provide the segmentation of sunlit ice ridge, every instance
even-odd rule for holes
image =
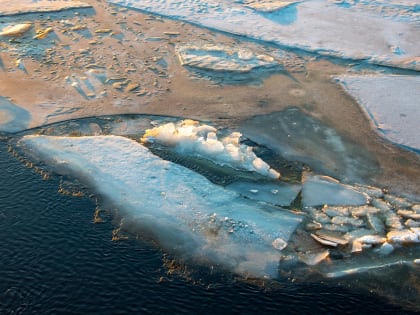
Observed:
[[[196,25],[285,47],[307,51],[323,55],[355,60],[361,60],[375,64],[415,70],[419,71],[420,32],[418,27],[420,20],[417,1],[329,1],[325,0],[281,2],[231,1],[194,0],[178,1],[156,0],[108,0],[108,2],[192,23]]]

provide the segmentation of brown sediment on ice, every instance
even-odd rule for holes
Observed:
[[[251,129],[247,122],[253,116],[279,112],[291,107],[299,108],[305,113],[320,120],[345,138],[357,144],[352,152],[356,156],[366,152],[374,161],[368,183],[383,186],[415,196],[419,194],[420,162],[417,155],[394,146],[379,138],[375,133],[354,99],[349,96],[330,77],[348,73],[350,65],[333,63],[291,53],[280,53],[278,48],[240,40],[218,33],[174,20],[168,20],[119,7],[111,6],[105,2],[86,0],[85,4],[92,6],[94,10],[84,10],[52,12],[47,16],[23,14],[4,17],[5,25],[28,23],[34,25],[19,38],[0,38],[0,96],[12,98],[14,104],[30,112],[29,128],[65,120],[92,116],[133,113],[174,116],[214,122],[235,130],[243,121],[251,134]],[[282,63],[283,71],[271,73],[257,82],[240,81],[233,84],[215,82],[206,77],[198,77],[179,63],[175,47],[190,44],[196,44],[205,43],[249,50],[258,55],[277,56]],[[1,1],[0,8],[6,7],[7,2],[17,7],[16,1]],[[73,5],[78,2],[56,1]],[[38,30],[41,34],[39,39],[34,39]],[[263,133],[272,128],[268,123]]]

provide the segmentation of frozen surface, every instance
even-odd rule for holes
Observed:
[[[67,9],[78,8],[86,8],[91,6],[85,2],[73,0],[69,1],[59,0],[52,1],[48,0],[2,0],[0,3],[0,16],[12,15],[25,13],[40,12],[50,12],[63,10]]]
[[[157,142],[164,145],[174,147],[176,151],[182,154],[195,156],[204,158],[222,166],[225,165],[234,168],[257,172],[259,174],[273,178],[280,178],[280,173],[273,169],[265,162],[260,158],[256,156],[251,147],[240,143],[241,132],[234,132],[224,136],[219,134],[217,129],[209,125],[201,124],[197,121],[191,120],[184,120],[177,123],[169,123],[146,130],[142,140],[144,142]]]
[[[393,75],[391,76],[342,76],[337,78],[346,91],[356,99],[380,134],[389,140],[400,145],[420,153],[420,76],[403,76]]]
[[[291,161],[300,161],[307,164],[318,173],[332,176],[341,180],[346,179],[356,181],[363,177],[373,173],[378,169],[375,162],[368,152],[343,138],[333,129],[325,125],[320,121],[304,113],[297,108],[290,108],[281,112],[253,117],[242,124],[240,130],[244,136],[249,138],[256,142],[269,148],[278,154]]]
[[[276,277],[279,259],[282,255],[277,246],[288,240],[302,218],[279,208],[273,208],[241,198],[238,194],[211,183],[206,178],[178,165],[161,159],[152,154],[149,150],[133,140],[118,136],[72,137],[25,136],[20,142],[33,154],[60,173],[68,173],[88,183],[100,194],[105,197],[120,210],[122,228],[128,229],[145,237],[150,237],[157,241],[166,250],[179,254],[186,259],[192,259],[221,265],[235,272],[258,277],[267,276]]]
[[[14,104],[5,97],[0,97],[0,131],[9,132],[17,132],[26,129],[30,121],[31,115],[28,111]]]
[[[225,188],[235,191],[244,196],[250,199],[258,200],[281,206],[290,206],[297,196],[300,191],[301,186],[296,184],[289,184],[281,182],[277,183],[266,183],[248,182],[241,181],[230,184]]]
[[[364,10],[344,5],[340,6],[325,0],[303,1],[272,12],[260,12],[246,6],[239,2],[203,0],[169,1],[164,0],[108,0],[109,2],[133,8],[190,22],[202,26],[275,44],[343,58],[365,60],[372,63],[419,70],[420,32],[417,23],[416,4],[408,4],[408,8],[396,8],[400,11],[411,12],[405,19],[392,19],[383,14],[384,3],[377,2],[373,4],[378,10]]]
[[[304,206],[313,206],[334,205],[344,206],[349,205],[362,205],[367,204],[367,199],[365,195],[355,190],[350,186],[344,185],[333,179],[325,176],[309,176],[303,181],[302,196],[302,202]]]

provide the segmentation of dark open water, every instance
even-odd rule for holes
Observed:
[[[95,204],[89,197],[75,198],[58,193],[59,178],[53,176],[48,180],[43,180],[41,176],[25,166],[8,153],[5,141],[0,143],[0,314],[257,314],[407,314],[399,307],[388,303],[384,298],[331,284],[313,283],[307,284],[286,282],[269,289],[235,280],[231,276],[215,278],[204,273],[199,284],[178,275],[167,276],[167,269],[162,266],[162,252],[137,240],[112,241],[112,220],[97,224],[93,222]]]

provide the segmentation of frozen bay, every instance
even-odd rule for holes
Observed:
[[[355,292],[372,292],[408,309],[417,304],[420,165],[417,146],[418,98],[418,4],[412,0],[338,1],[298,1],[286,4],[276,1],[180,1],[118,1],[73,1],[71,6],[67,1],[37,1],[38,7],[26,0],[0,3],[0,130],[3,143],[9,145],[8,165],[19,160],[40,180],[44,178],[54,197],[47,211],[67,214],[61,219],[48,220],[51,231],[57,231],[53,223],[65,224],[87,206],[92,226],[87,243],[96,238],[91,234],[106,225],[105,233],[113,249],[104,254],[104,265],[116,271],[115,265],[106,265],[121,247],[133,245],[129,261],[142,257],[145,270],[153,269],[147,254],[157,253],[158,277],[134,273],[141,281],[158,283],[147,288],[155,292],[160,283],[185,280],[177,292],[203,280],[211,286],[246,286],[252,275],[257,285],[267,285],[265,275],[275,279],[271,286],[287,284],[291,300],[274,298],[285,306],[314,282],[317,292],[331,282]],[[9,309],[21,296],[31,296],[43,278],[34,263],[21,268],[15,261],[3,287]],[[10,246],[2,261],[9,262],[9,257],[21,257],[26,249],[21,242],[26,237],[44,249],[51,235],[41,228],[31,239],[30,230],[11,231],[15,223],[5,220],[5,238]],[[74,280],[91,279],[74,292],[90,292],[88,287],[101,275],[97,265],[89,263],[92,256],[80,255],[91,276],[73,276]],[[28,213],[47,197],[39,192],[43,198],[0,213],[1,218]],[[57,270],[68,270],[77,262],[73,258],[54,264]],[[32,270],[37,276],[25,284],[14,281]],[[69,251],[85,251],[85,247],[69,238]],[[130,302],[135,293],[123,284],[120,289]],[[20,200],[9,185],[9,178],[3,186],[10,196]],[[99,309],[98,299],[90,299],[87,310]],[[201,208],[206,215],[187,211],[187,206]],[[118,283],[125,283],[130,275],[121,271]],[[62,280],[46,281],[46,292]],[[84,193],[97,203],[88,207]],[[111,309],[128,306],[110,301]],[[38,187],[34,184],[28,196],[36,196]],[[273,305],[264,299],[260,309]],[[215,274],[225,279],[213,284]],[[143,257],[137,250],[147,246]],[[102,255],[95,249],[93,260]],[[114,296],[105,289],[103,296]],[[35,309],[30,299],[29,311]],[[254,297],[264,296],[259,290]],[[71,294],[68,301],[77,301]]]

